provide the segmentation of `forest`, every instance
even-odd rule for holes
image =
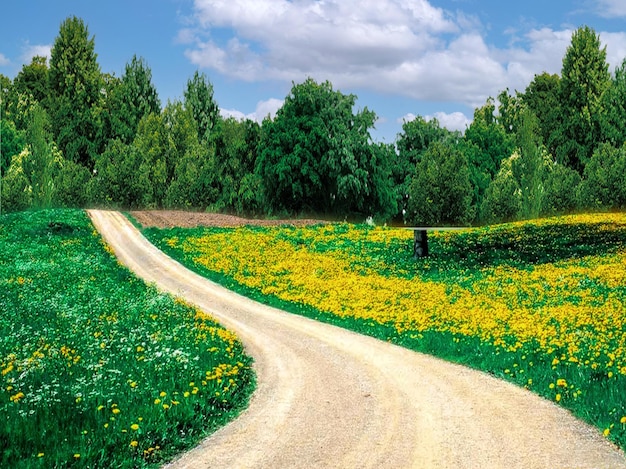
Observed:
[[[368,216],[381,223],[470,226],[573,212],[623,209],[626,205],[626,59],[611,72],[598,34],[586,25],[575,30],[562,61],[561,74],[538,73],[523,91],[505,89],[475,110],[472,123],[462,132],[446,130],[436,119],[405,121],[394,143],[377,143],[371,137],[377,117],[373,110],[357,107],[357,96],[334,89],[332,83],[310,79],[294,84],[274,118],[260,122],[221,117],[209,77],[198,71],[188,80],[181,99],[162,105],[152,81],[150,67],[142,57],[132,56],[121,77],[100,71],[94,41],[83,19],[69,16],[61,25],[49,58],[35,57],[12,79],[0,74],[0,212],[52,207],[108,207],[120,209],[161,208],[225,212],[253,216],[309,216],[362,221]]]

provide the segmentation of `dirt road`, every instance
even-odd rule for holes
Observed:
[[[594,429],[579,422],[566,411],[526,391],[478,372],[334,327],[264,306],[237,295],[194,274],[163,254],[145,240],[123,216],[114,212],[90,211],[91,219],[122,262],[147,281],[184,298],[209,312],[223,324],[237,333],[254,359],[259,384],[250,406],[239,418],[172,463],[171,468],[405,468],[626,468],[626,458]]]

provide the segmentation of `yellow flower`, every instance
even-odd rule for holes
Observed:
[[[76,453],[73,455],[75,459],[78,459],[82,456],[78,453]]]
[[[37,454],[37,457],[40,458],[44,456],[44,454],[45,453],[41,452]]]
[[[608,437],[610,433],[610,429],[609,428],[605,428],[603,432],[603,436]]]
[[[119,414],[121,412],[119,408],[116,407],[112,409],[112,413],[115,414]]]
[[[137,447],[138,445],[138,441],[134,440],[130,442],[129,446],[133,447]]]
[[[556,402],[559,402],[561,399],[561,394],[559,393],[557,393],[555,397]]]
[[[161,403],[161,399],[157,398],[154,400],[154,404],[157,405]]]
[[[132,424],[130,428],[135,431],[137,431],[139,429],[139,425],[135,423],[136,424]]]
[[[104,409],[104,405],[99,405],[97,408],[98,411],[102,411]]]
[[[163,406],[162,406],[164,410],[167,410],[171,407],[167,404],[163,404]]]
[[[620,419],[620,423],[625,424],[626,424],[626,416],[624,416]]]
[[[164,397],[168,394],[164,391],[163,391],[160,393],[160,397]]]
[[[566,387],[567,385],[567,383],[565,379],[561,378],[559,379],[557,379],[556,385],[562,387]]]

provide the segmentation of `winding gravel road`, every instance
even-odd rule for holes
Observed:
[[[119,212],[89,211],[93,223],[121,261],[140,277],[210,313],[223,324],[237,333],[254,359],[259,384],[248,409],[237,419],[170,464],[170,468],[405,468],[626,468],[626,457],[594,429],[576,420],[566,411],[531,393],[482,373],[262,305],[233,293],[191,272],[156,249]]]

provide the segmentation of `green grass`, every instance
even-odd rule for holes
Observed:
[[[255,383],[251,361],[234,335],[220,327],[210,317],[147,286],[119,264],[103,244],[83,210],[49,210],[1,215],[0,221],[0,415],[0,467],[153,467],[195,444],[202,438],[235,417],[247,404]]]

